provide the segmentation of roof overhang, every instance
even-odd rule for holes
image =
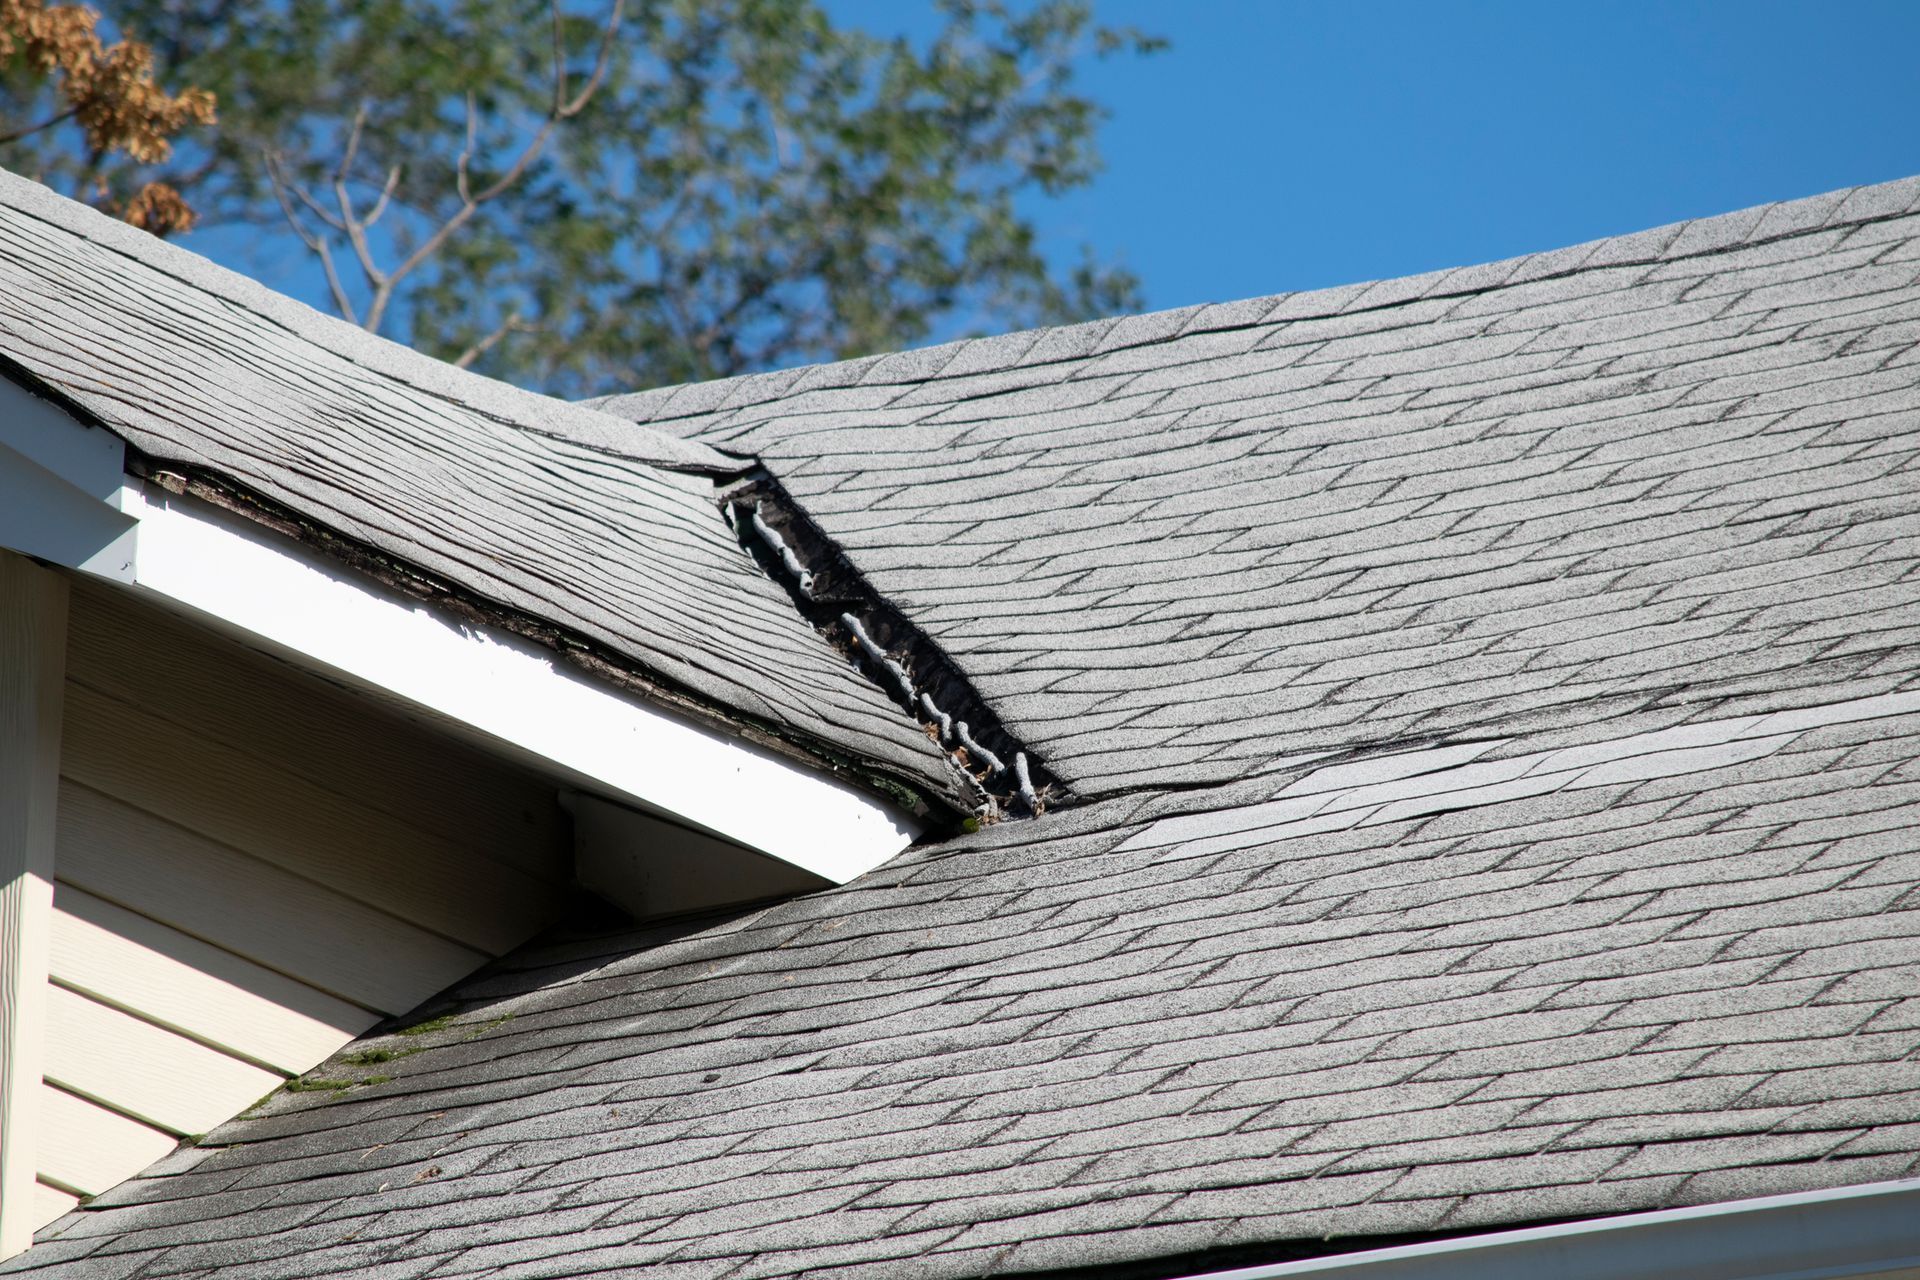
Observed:
[[[555,654],[521,637],[447,616],[324,557],[290,538],[201,501],[160,490],[126,474],[124,442],[8,379],[0,379],[0,547],[123,584],[168,603],[311,670],[407,704],[510,751],[569,787],[675,820],[840,884],[870,870],[906,847],[921,829],[912,816],[847,782],[630,696],[557,660]]]
[[[1190,1280],[1289,1280],[1296,1276],[1332,1280],[1669,1280],[1909,1280],[1920,1275],[1920,1181],[1907,1180],[1758,1198],[1485,1234],[1303,1261],[1207,1273]]]

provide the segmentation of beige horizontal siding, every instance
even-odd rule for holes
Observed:
[[[308,780],[399,822],[447,840],[460,848],[549,881],[567,877],[571,857],[567,825],[550,783],[449,737],[445,732],[380,702],[189,624],[165,610],[98,583],[79,582],[73,591],[67,678]]]
[[[175,1135],[205,1133],[318,1062],[383,1016],[405,1013],[553,920],[571,874],[571,832],[549,781],[386,705],[311,675],[113,589],[90,583],[76,588],[65,694],[40,1174],[48,1219],[72,1207],[67,1191],[95,1194],[134,1174],[172,1147]]]
[[[37,1182],[34,1189],[33,1229],[37,1231],[77,1207],[78,1197],[48,1185],[43,1182]]]
[[[482,964],[488,953],[453,942],[379,908],[348,897],[314,881],[225,846],[69,780],[63,780],[59,801],[57,855],[60,882],[113,902],[364,1008],[388,1014],[400,1013]]]
[[[49,991],[45,1074],[48,1082],[175,1134],[201,1134],[283,1084],[284,1078],[66,989],[53,986]],[[59,1144],[56,1135],[42,1134],[42,1155]]]
[[[63,775],[169,821],[396,914],[479,950],[499,954],[526,939],[557,909],[554,886],[402,823],[259,757],[231,748],[82,685],[68,682],[62,753]]]
[[[43,1085],[40,1094],[40,1120],[43,1132],[59,1134],[58,1141],[46,1145],[41,1158],[41,1176],[82,1194],[97,1195],[125,1178],[128,1164],[142,1169],[176,1147],[177,1138],[59,1089]]]
[[[55,892],[50,971],[52,981],[201,1040],[225,1052],[292,1075],[307,1071],[378,1019],[365,1010],[69,885],[59,884]]]

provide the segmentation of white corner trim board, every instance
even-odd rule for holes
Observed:
[[[1207,1273],[1188,1280],[1474,1280],[1915,1280],[1920,1274],[1920,1181],[1903,1180],[1595,1219],[1294,1262]]]
[[[904,849],[920,831],[915,819],[864,791],[756,746],[636,700],[557,661],[551,652],[511,634],[446,618],[275,533],[193,499],[151,490],[124,476],[113,494],[101,494],[103,468],[84,437],[60,439],[61,430],[105,435],[0,379],[0,494],[10,485],[70,486],[62,500],[84,497],[122,523],[98,529],[108,545],[89,549],[82,538],[73,557],[22,551],[116,580],[219,621],[311,668],[392,695],[529,754],[563,783],[661,813],[842,884]],[[0,547],[35,538],[0,519]]]
[[[38,1133],[50,945],[68,586],[64,578],[0,549],[0,1260],[24,1249],[37,1225],[37,1172],[41,1166]]]
[[[79,423],[54,404],[31,395],[0,377],[0,546],[121,582],[129,581],[133,522],[118,510],[116,497],[124,483],[124,444],[109,432]]]

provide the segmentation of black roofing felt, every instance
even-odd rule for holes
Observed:
[[[1458,273],[1000,339],[615,401],[608,407],[758,458],[891,602],[938,643],[1081,802],[909,853],[854,883],[752,913],[530,946],[459,990],[453,1026],[359,1046],[423,1051],[318,1075],[387,1081],[280,1097],[68,1217],[5,1270],[60,1276],[701,1277],[1009,1275],[1113,1266],[1158,1275],[1431,1235],[1920,1175],[1920,473],[1920,182],[1773,207]]]

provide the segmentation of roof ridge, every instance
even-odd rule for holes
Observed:
[[[1201,334],[1224,332],[1287,321],[1320,319],[1382,311],[1415,302],[1474,296],[1517,285],[1562,278],[1593,269],[1638,266],[1712,256],[1843,227],[1890,220],[1920,209],[1920,175],[1690,219],[1508,258],[1415,274],[1164,310],[970,339],[872,356],[587,399],[579,403],[608,411],[637,425],[670,430],[654,424],[748,406],[805,391],[857,385],[920,384],[952,377],[1051,365]],[[1025,340],[1018,353],[996,362],[988,353]]]
[[[190,250],[119,221],[0,166],[0,205],[161,273],[250,312],[294,336],[366,370],[500,422],[600,451],[673,469],[730,474],[740,471],[739,462],[705,445],[652,428],[636,439],[632,424],[589,405],[543,395],[456,366],[318,310]]]

